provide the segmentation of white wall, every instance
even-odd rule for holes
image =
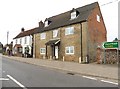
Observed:
[[[31,47],[32,47],[32,36],[31,35],[30,36],[25,36],[25,37],[17,38],[17,44],[20,44],[20,39],[22,40],[21,45],[23,47],[22,53],[24,54],[25,51],[25,47],[27,47],[27,46],[29,47],[30,51],[29,51],[29,54],[31,54]],[[13,40],[13,48],[15,45],[16,44],[16,39]],[[25,44],[25,37],[27,37],[27,43]],[[14,51],[14,50],[13,50]],[[14,52],[13,53],[14,53]]]

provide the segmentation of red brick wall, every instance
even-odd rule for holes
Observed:
[[[94,60],[96,60],[96,57],[97,53],[96,55],[97,47],[98,45],[105,41],[107,41],[107,36],[106,35],[107,33],[103,18],[100,10],[99,6],[95,6],[97,7],[93,9],[89,16],[88,21],[88,36],[87,34],[88,38],[87,36],[88,40],[88,44],[89,42],[88,47],[89,45],[88,49],[88,53],[91,57],[90,58]],[[101,16],[100,17],[100,22],[97,21],[97,15]],[[91,50],[92,49],[94,50]]]
[[[99,8],[99,6],[95,8],[94,8],[88,19],[88,29],[90,33],[91,42],[92,41],[98,41],[96,42],[100,43],[107,40],[106,35],[107,33],[103,18],[101,12]],[[101,16],[100,17],[100,22],[97,21],[97,15]]]

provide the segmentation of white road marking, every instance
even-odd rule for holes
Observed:
[[[86,76],[82,76],[82,77],[94,80],[98,80],[97,79],[92,77]]]
[[[114,82],[103,80],[100,81],[104,82],[113,84],[117,85],[119,84]]]
[[[11,76],[9,75],[6,76],[8,77],[21,87],[25,89],[28,89],[24,87],[26,86],[23,85]]]
[[[0,78],[0,81],[9,80],[8,78]]]

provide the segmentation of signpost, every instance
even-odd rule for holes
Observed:
[[[104,42],[103,44],[103,48],[108,49],[118,49],[118,42]]]
[[[117,58],[119,55],[119,51],[118,53],[119,49],[119,43],[117,42],[104,42],[102,46],[104,49],[104,63],[106,63],[105,54],[105,49],[117,49]]]

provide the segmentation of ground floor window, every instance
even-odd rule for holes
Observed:
[[[44,48],[40,48],[40,54],[45,54],[46,49]]]
[[[65,53],[68,54],[74,54],[74,46],[67,46],[65,49]]]

